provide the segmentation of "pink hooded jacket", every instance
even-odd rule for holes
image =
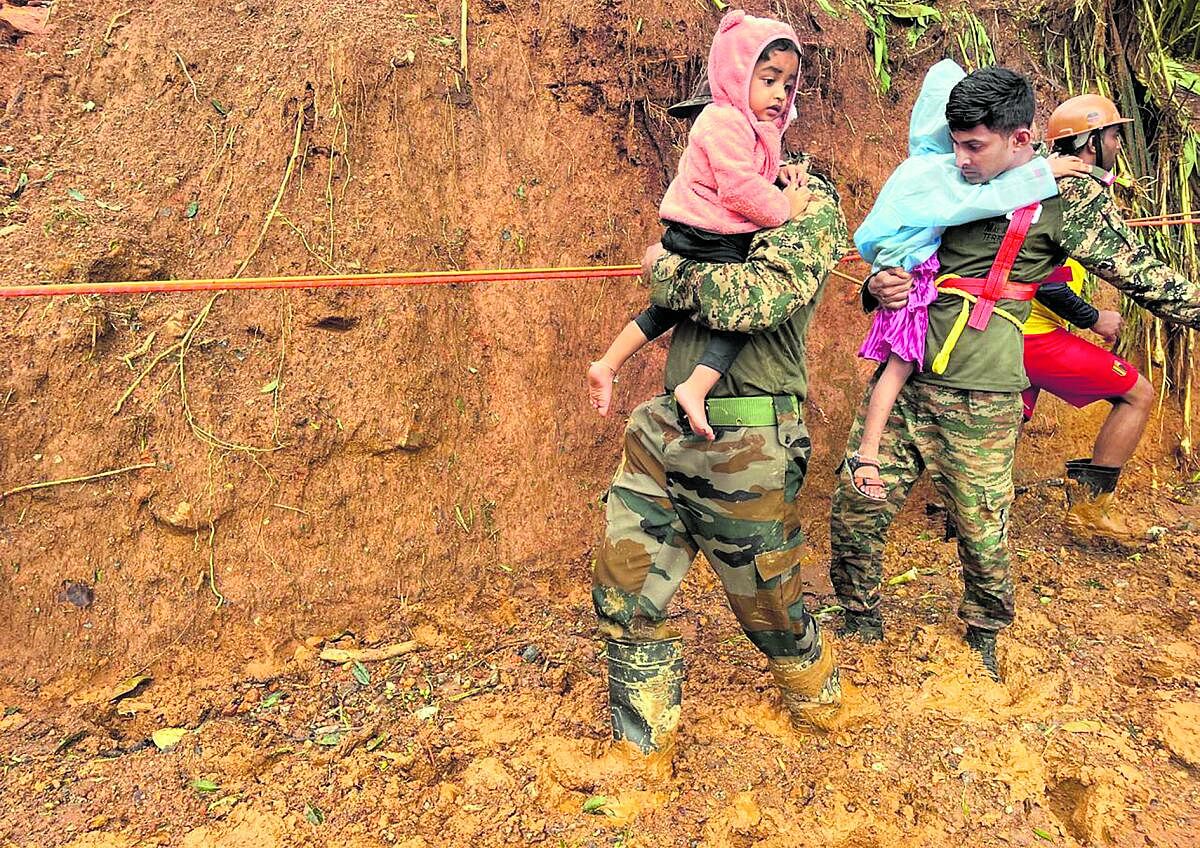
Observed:
[[[677,172],[660,205],[660,218],[721,234],[743,233],[778,226],[788,219],[790,207],[782,192],[773,185],[779,170],[782,135],[792,117],[795,90],[775,121],[759,121],[749,108],[749,92],[754,67],[765,46],[781,37],[798,44],[793,27],[773,19],[753,17],[738,9],[722,17],[709,54],[708,73],[713,103],[704,108],[692,129]]]

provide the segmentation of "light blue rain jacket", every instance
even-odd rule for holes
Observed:
[[[945,110],[951,88],[966,75],[956,63],[947,58],[928,70],[910,118],[909,157],[890,175],[867,218],[855,232],[854,241],[863,259],[875,269],[900,266],[909,272],[936,252],[943,230],[948,227],[1002,215],[1058,193],[1047,159],[1036,157],[1029,163],[1002,173],[987,184],[974,185],[965,181],[956,167]]]

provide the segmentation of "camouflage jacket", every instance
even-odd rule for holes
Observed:
[[[1126,223],[1107,188],[1090,178],[1070,178],[1059,181],[1063,207],[1062,249],[1086,269],[1115,287],[1152,313],[1167,320],[1200,328],[1200,285],[1176,272],[1155,256],[1151,249],[1140,241]]]
[[[813,196],[805,217],[756,234],[745,264],[700,263],[668,253],[659,258],[651,273],[651,301],[666,308],[691,311],[699,322],[714,329],[754,334],[777,329],[797,310],[809,304],[847,250],[848,230],[836,190],[828,179],[811,173],[808,184]],[[806,164],[808,156],[801,156],[796,164]]]

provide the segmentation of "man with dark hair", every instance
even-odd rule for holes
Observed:
[[[1022,75],[1001,67],[989,67],[969,75],[959,82],[952,91],[946,107],[946,118],[952,133],[971,134],[980,130],[992,132],[991,137],[979,133],[974,136],[985,142],[993,142],[997,149],[1005,144],[1005,138],[1023,128],[1028,130],[1032,124],[1036,104],[1032,86],[1027,78]],[[980,174],[979,166],[972,167],[968,164],[962,166],[964,180],[974,184],[988,182],[1008,167],[1000,167],[999,161],[991,161],[991,172],[981,179],[973,179],[972,175]]]
[[[1119,312],[1096,309],[1080,296],[1086,272],[1074,262],[1072,266],[1072,280],[1059,284],[1067,309],[1055,305],[1052,312],[1036,303],[1025,327],[1024,363],[1031,385],[1023,394],[1025,419],[1031,418],[1040,392],[1044,389],[1079,408],[1103,400],[1113,405],[1096,438],[1091,456],[1066,462],[1068,508],[1064,523],[1068,532],[1079,541],[1113,542],[1132,546],[1146,537],[1130,525],[1117,509],[1114,494],[1122,468],[1136,449],[1152,410],[1155,394],[1150,381],[1125,359],[1068,331],[1067,324],[1095,332],[1111,344],[1115,341],[1122,322]],[[1084,162],[1102,170],[1114,167],[1121,144],[1121,125],[1128,123],[1111,100],[1100,95],[1084,94],[1065,100],[1049,117],[1046,139],[1057,153],[1078,156]]]
[[[1022,328],[1038,285],[1070,256],[1160,316],[1200,327],[1200,289],[1155,261],[1123,224],[1103,185],[1089,176],[1061,180],[1060,195],[1002,216],[946,229],[939,248],[939,295],[929,307],[925,362],[901,392],[880,444],[880,476],[889,494],[887,501],[873,501],[856,493],[844,463],[833,497],[831,578],[846,615],[841,633],[873,642],[883,638],[879,593],[886,531],[916,481],[927,468],[956,526],[965,589],[958,613],[967,625],[966,639],[992,677],[1000,678],[995,652],[997,632],[1012,622],[1014,609],[1007,540],[1007,517],[1012,498],[1012,464],[1022,407],[1020,394],[1028,385],[1022,359]],[[946,111],[959,170],[964,181],[981,184],[1033,158],[1033,94],[1028,80],[1009,69],[991,67],[970,74],[952,89]],[[901,308],[907,301],[909,274],[891,267],[870,275],[863,289],[864,308]],[[850,444],[858,444],[866,406],[864,401],[851,432]]]

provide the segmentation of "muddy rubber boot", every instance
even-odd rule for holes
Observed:
[[[811,660],[792,657],[768,658],[769,668],[781,692],[783,704],[795,728],[804,731],[828,731],[840,727],[843,716],[842,692],[835,650],[832,644],[819,635],[818,646],[819,655]]]
[[[613,742],[601,754],[586,740],[573,740],[552,755],[548,764],[549,773],[554,781],[575,791],[588,792],[644,781],[656,783],[671,778],[676,729],[679,721],[683,675],[682,642],[678,637],[632,641],[610,637],[603,641],[608,675],[609,702]]]
[[[647,757],[664,760],[668,768],[679,718],[684,674],[681,639],[676,638],[649,642],[605,641],[605,654],[608,668],[609,700],[614,742],[628,744]]]
[[[838,636],[843,639],[857,636],[864,644],[880,643],[883,639],[883,625],[881,617],[877,612],[857,612],[846,609],[843,613],[843,620],[838,630]]]
[[[968,625],[965,640],[969,647],[979,655],[980,662],[989,673],[992,678],[998,682],[1002,679],[999,670],[996,654],[996,633]]]
[[[1065,527],[1074,538],[1085,543],[1095,541],[1113,543],[1123,547],[1135,547],[1146,539],[1146,533],[1131,526],[1117,510],[1114,493],[1121,471],[1119,467],[1098,466],[1090,463],[1090,458],[1067,461],[1066,466],[1066,493],[1068,504]]]

